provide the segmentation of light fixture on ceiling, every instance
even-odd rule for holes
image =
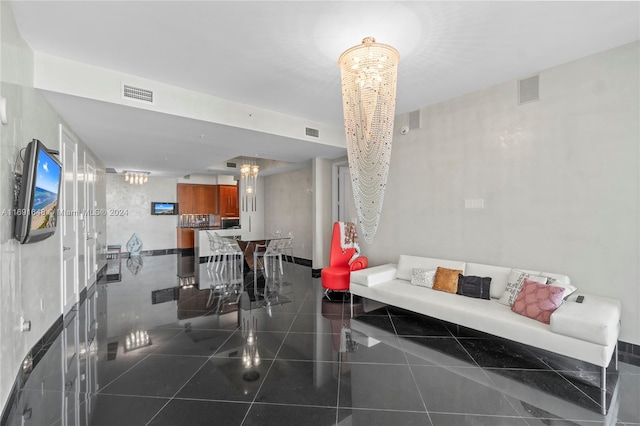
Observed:
[[[395,110],[397,71],[400,56],[396,49],[388,45],[376,43],[373,37],[363,38],[362,43],[343,52],[338,61],[341,71],[344,122],[350,171],[354,198],[363,237],[369,244],[374,240],[382,208],[390,160]]]
[[[150,172],[142,171],[124,171],[125,175],[125,182],[130,184],[141,185],[147,183]]]
[[[240,181],[242,197],[242,211],[256,211],[256,205],[255,198],[256,194],[257,180],[259,172],[259,165],[257,165],[255,161],[252,160],[248,161],[244,159],[240,169]]]

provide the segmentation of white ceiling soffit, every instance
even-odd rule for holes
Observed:
[[[306,160],[337,148],[323,146],[304,134],[305,127],[319,128],[320,139],[333,139],[321,125],[334,129],[342,129],[342,110],[340,80],[337,59],[342,52],[370,35],[400,51],[397,97],[398,115],[505,81],[518,80],[563,63],[637,40],[640,32],[640,2],[584,1],[559,2],[345,1],[212,1],[190,2],[49,1],[43,2],[17,1],[12,4],[18,27],[26,42],[39,55],[49,55],[152,81],[308,121],[300,130],[302,142],[293,151],[307,151]],[[158,162],[154,149],[166,142],[168,162],[181,169],[192,166],[169,161],[184,156],[182,149],[194,135],[214,136],[198,129],[199,120],[169,120],[184,133],[160,127],[176,139],[157,142],[155,129],[108,125],[96,117],[84,124],[87,101],[59,89],[60,95],[47,94],[56,109],[108,166],[123,168]],[[258,142],[240,132],[235,137],[223,132],[224,144],[206,152],[199,144],[198,156],[208,157],[207,163],[212,165],[238,155],[251,155]],[[133,109],[109,103],[90,107],[102,111],[104,117],[128,115]],[[283,160],[275,155],[293,149],[286,136],[282,146],[268,136],[270,159]],[[146,111],[159,116],[153,125],[162,126],[164,114]],[[227,150],[229,157],[219,160],[218,152]],[[116,145],[117,139],[127,140],[127,146]],[[201,161],[193,156],[193,168]],[[112,144],[107,149],[97,145],[104,143]],[[154,106],[158,100],[154,89]],[[109,107],[120,111],[106,112]]]

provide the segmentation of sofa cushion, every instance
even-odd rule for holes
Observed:
[[[413,268],[413,272],[411,282],[411,284],[426,287],[431,288],[433,287],[436,271],[436,269],[417,268]]]
[[[465,267],[465,262],[438,259],[416,256],[404,255],[400,255],[397,267],[396,278],[408,281],[411,281],[413,272],[413,268],[436,269],[439,266],[451,269],[459,269],[464,271]]]
[[[564,288],[540,283],[525,278],[523,285],[514,302],[511,308],[513,312],[526,316],[549,325],[551,314],[562,304],[563,298]]]
[[[435,290],[443,291],[451,293],[456,293],[457,291],[459,276],[464,272],[459,269],[450,269],[441,267],[437,267],[436,273],[434,281],[433,288]]]
[[[385,264],[350,272],[350,280],[351,284],[356,284],[368,287],[393,280],[396,274],[396,264]]]
[[[572,295],[566,302],[551,315],[550,328],[555,333],[602,345],[611,345],[616,343],[619,333],[621,309],[621,301],[592,295],[585,295],[582,303],[575,303],[576,295]]]
[[[506,287],[498,302],[509,307],[512,306],[522,287],[526,278],[542,284],[546,284],[547,278],[537,275],[533,275],[527,272],[515,269],[512,269],[509,275]]]
[[[465,276],[460,273],[458,283],[457,294],[469,297],[479,298],[489,300],[490,298],[490,291],[491,277]]]

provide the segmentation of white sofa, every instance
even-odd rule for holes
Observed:
[[[617,345],[620,323],[620,302],[616,300],[585,294],[583,303],[575,303],[579,291],[569,295],[564,303],[551,314],[550,325],[513,312],[510,307],[498,302],[504,291],[512,268],[415,256],[401,255],[397,264],[387,264],[351,272],[350,289],[353,304],[353,296],[359,296],[463,326],[590,363],[601,367],[601,399],[602,413],[606,415],[606,369],[614,355],[617,369]],[[491,277],[490,300],[468,297],[411,284],[414,268],[434,270],[438,267],[461,270],[464,276]],[[519,269],[530,274],[552,277],[570,287],[570,279],[565,275]]]

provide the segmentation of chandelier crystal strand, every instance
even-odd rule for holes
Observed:
[[[397,72],[399,57],[397,50],[390,46],[376,43],[373,37],[363,39],[362,44],[346,50],[339,58],[341,73],[344,120],[349,166],[356,209],[360,223],[362,235],[367,243],[372,243],[377,230],[383,203],[390,161],[395,111]]]

